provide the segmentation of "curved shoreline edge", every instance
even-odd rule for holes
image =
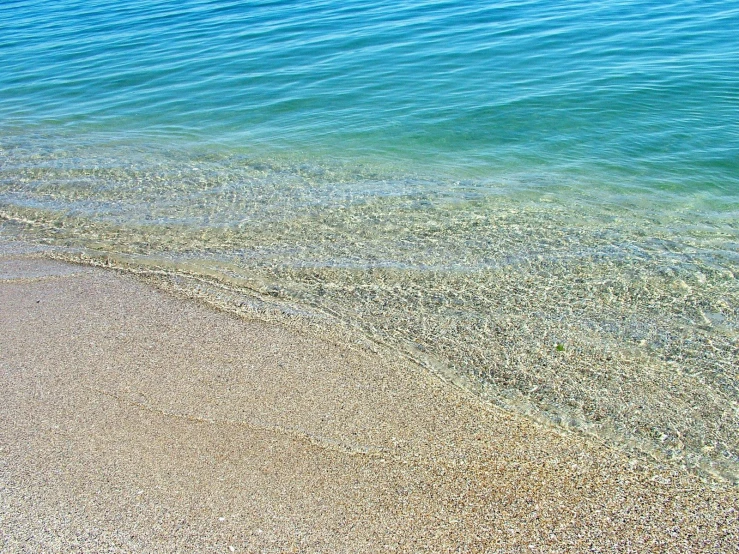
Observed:
[[[4,551],[129,550],[166,551],[355,551],[518,551],[565,552],[597,550],[734,551],[739,543],[739,491],[710,484],[678,468],[648,464],[575,433],[565,433],[498,409],[481,409],[478,401],[432,375],[364,349],[320,339],[273,322],[238,319],[198,303],[172,296],[127,275],[40,258],[22,252],[0,257],[0,377],[2,384],[0,543]]]

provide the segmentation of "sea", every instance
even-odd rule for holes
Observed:
[[[58,256],[164,279],[177,289],[252,317],[277,317],[328,335],[336,332],[422,366],[487,402],[567,432],[584,433],[631,455],[674,464],[713,482],[739,482],[739,0],[416,0],[3,0],[0,4],[0,239],[44,245]]]

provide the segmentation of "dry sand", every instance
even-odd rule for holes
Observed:
[[[736,552],[739,544],[739,495],[736,489],[718,490],[680,469],[646,464],[580,435],[559,431],[489,406],[411,364],[351,346],[337,344],[273,323],[235,318],[196,302],[176,298],[128,275],[46,260],[6,248],[0,264],[0,544],[1,552],[651,552]]]

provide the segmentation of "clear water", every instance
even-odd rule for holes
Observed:
[[[0,220],[3,234],[44,242],[117,265],[164,270],[173,282],[239,308],[270,309],[348,329],[430,366],[502,406],[597,435],[615,446],[675,460],[706,475],[739,482],[739,34],[739,2],[590,2],[543,0],[499,2],[377,2],[332,0],[296,2],[54,0],[0,3]]]

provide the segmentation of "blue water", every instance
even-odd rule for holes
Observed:
[[[598,435],[614,444],[737,482],[739,472],[739,190],[739,1],[639,1],[377,2],[332,0],[295,2],[55,0],[2,2],[0,17],[0,231],[120,266],[166,270],[182,286],[190,276],[244,298],[256,310],[280,310],[341,326],[453,378],[501,406]]]
[[[4,133],[21,131],[64,132],[83,135],[112,132],[124,140],[139,141],[142,136],[207,143],[246,152],[300,151],[308,158],[318,156],[358,162],[388,160],[458,176],[488,177],[514,172],[553,172],[564,177],[614,179],[626,184],[681,188],[712,187],[736,194],[739,181],[739,37],[739,2],[396,2],[213,2],[193,1],[57,2],[5,2],[0,10],[2,69],[0,73],[0,112]]]

